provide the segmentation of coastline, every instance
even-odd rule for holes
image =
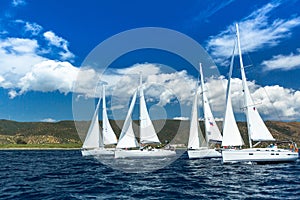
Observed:
[[[80,150],[81,148],[57,148],[58,147],[49,148],[45,147],[47,148],[38,147],[34,148],[36,147],[26,147],[28,148],[24,147],[8,147],[6,148],[0,148],[0,151],[11,150]]]

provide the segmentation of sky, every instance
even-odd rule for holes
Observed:
[[[111,119],[124,119],[128,108],[130,98],[139,83],[138,72],[142,71],[146,98],[152,118],[166,118],[187,119],[190,115],[192,98],[198,75],[197,69],[184,59],[170,52],[154,49],[141,49],[121,55],[110,64],[105,73],[85,64],[92,51],[100,44],[117,34],[133,29],[147,27],[156,27],[170,29],[183,34],[200,44],[213,61],[218,73],[213,76],[206,72],[213,66],[204,66],[206,86],[212,109],[217,119],[222,119],[224,114],[225,90],[235,34],[235,23],[239,24],[242,49],[248,82],[252,96],[263,118],[269,120],[300,121],[300,115],[300,26],[300,0],[272,1],[233,0],[163,1],[124,1],[118,0],[106,1],[90,0],[82,1],[64,0],[60,1],[54,0],[1,0],[0,6],[0,118],[21,121],[47,121],[74,120],[74,104],[79,99],[89,100],[93,105],[78,109],[83,113],[82,120],[92,116],[94,104],[102,93],[98,86],[101,82],[107,84],[108,113]],[[243,107],[240,75],[236,58],[232,83],[232,100],[238,120],[246,120],[240,108]]]

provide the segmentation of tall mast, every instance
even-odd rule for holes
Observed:
[[[202,63],[199,64],[200,78],[201,82],[202,96],[203,109],[204,117],[205,131],[205,135],[207,147],[209,145],[209,141],[206,128],[207,128],[205,122],[207,115],[206,117],[206,113],[205,109],[206,109],[204,105],[204,101],[206,101],[204,94],[205,90],[204,92],[204,81],[202,67]]]
[[[104,135],[105,131],[104,129],[108,127],[104,127],[104,123],[103,123],[105,119],[104,118],[105,113],[103,112],[106,112],[106,102],[105,95],[106,97],[105,90],[105,86],[103,83],[102,88],[102,99],[103,97],[102,104],[102,130],[103,128],[102,132],[103,136],[102,134],[103,145],[104,143]]]
[[[249,93],[248,89],[246,83],[247,85],[247,80],[245,74],[243,62],[242,57],[241,49],[240,45],[239,28],[237,23],[236,25],[236,31],[237,35],[238,47],[239,56],[241,72],[243,88],[244,96],[244,100],[246,112],[247,122],[248,134],[249,144],[250,148],[252,148],[252,144],[250,132],[250,126],[248,112],[247,106],[248,108],[249,104],[246,94],[245,96],[246,91],[248,93]]]
[[[139,113],[140,111],[139,116],[140,122],[139,126],[140,132],[140,143],[141,145],[141,141],[142,137],[141,139],[142,133],[142,119],[143,121],[142,116],[142,112],[141,114],[142,110],[142,101],[141,103],[142,99],[143,94],[144,96],[142,89],[142,71],[138,72],[140,73],[140,77],[139,90],[140,104]]]

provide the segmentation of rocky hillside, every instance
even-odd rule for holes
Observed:
[[[62,121],[54,123],[40,122],[18,122],[6,120],[0,120],[0,144],[61,144],[76,143],[78,144],[82,143],[78,135],[73,121]],[[177,144],[187,144],[189,129],[189,121],[167,120],[154,120],[153,122],[162,143],[167,143],[169,142]],[[287,122],[267,121],[266,124],[273,135],[278,140],[294,140],[300,147],[300,122]],[[239,122],[238,125],[245,143],[248,144],[247,128],[245,122]],[[123,121],[111,121],[112,126],[118,137],[120,133]],[[85,134],[89,124],[88,122],[81,122],[83,129],[82,133]],[[134,120],[134,129],[138,136],[138,122]],[[199,122],[201,126],[203,132],[203,122]],[[221,127],[223,125],[219,122],[217,126]],[[84,139],[84,134],[80,136]],[[102,124],[100,120],[100,125]]]

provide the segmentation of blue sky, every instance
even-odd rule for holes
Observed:
[[[242,49],[244,53],[245,65],[251,65],[246,71],[253,97],[262,103],[261,110],[264,119],[287,120],[300,120],[300,83],[299,79],[300,71],[300,1],[296,0],[278,1],[253,1],[247,0],[233,1],[223,0],[175,1],[103,1],[91,0],[81,1],[65,0],[61,1],[47,0],[40,1],[28,0],[2,0],[0,6],[0,118],[21,121],[45,121],[72,120],[72,97],[74,90],[72,86],[76,78],[79,68],[86,57],[97,45],[110,37],[123,31],[143,27],[161,27],[175,30],[187,35],[201,44],[211,56],[219,70],[221,77],[206,77],[207,86],[213,110],[217,118],[222,118],[224,111],[224,88],[220,88],[220,84],[226,85],[226,79],[228,68],[228,64],[232,50],[232,40],[234,33],[234,24],[238,22],[240,26]],[[156,77],[160,77],[160,84],[178,84],[178,80],[185,83],[175,87],[176,95],[167,95],[163,92],[157,94],[150,85],[146,88],[153,113],[158,108],[158,113],[169,118],[182,117],[189,117],[189,112],[193,87],[198,74],[189,64],[177,57],[165,52],[147,50],[133,53],[121,57],[113,63],[112,70],[107,75],[105,81],[109,83],[108,95],[119,87],[112,82],[119,75],[128,75],[128,71],[135,69],[143,70],[145,74],[145,83]],[[240,103],[240,77],[238,70],[233,73],[236,92],[232,95],[237,115],[241,114],[239,110]],[[109,114],[123,118],[127,108],[128,102],[119,101],[114,105],[110,99],[111,107]],[[162,65],[166,65],[175,70],[167,76],[162,76]],[[180,98],[184,112],[179,113],[177,103]],[[125,93],[129,99],[131,93],[128,89],[122,88],[129,93]],[[160,95],[160,100],[155,99],[155,95]],[[187,86],[191,86],[189,91],[186,90]]]

